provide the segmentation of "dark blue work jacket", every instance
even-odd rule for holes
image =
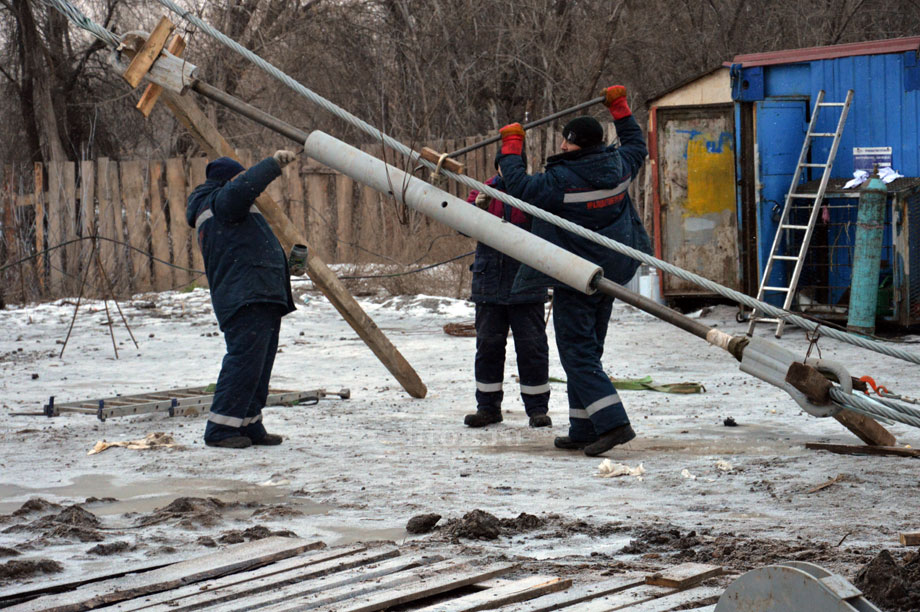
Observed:
[[[513,283],[521,264],[511,257],[483,243],[478,241],[474,261],[470,268],[472,273],[471,300],[476,303],[499,304],[505,305],[527,303],[541,303],[546,301],[548,297],[545,287],[532,288],[519,292],[512,293]],[[526,230],[530,230],[532,220],[529,216],[493,198],[489,200],[488,212]],[[485,183],[498,190],[504,190],[501,178],[496,175]],[[473,190],[467,200],[472,203],[479,191]]]
[[[255,205],[255,200],[270,183],[281,174],[280,165],[270,156],[229,181],[208,180],[193,191],[188,198],[186,215],[188,224],[195,228],[203,257],[214,310],[221,328],[244,305],[255,303],[273,303],[282,306],[281,311],[286,314],[294,310],[287,258],[280,243]]]
[[[544,173],[527,175],[521,155],[502,155],[498,157],[506,192],[553,214],[638,250],[652,254],[651,243],[627,192],[627,188],[644,162],[647,150],[641,130],[633,116],[614,121],[621,145],[589,147],[548,157]],[[544,221],[534,218],[532,230],[534,234],[601,266],[607,279],[623,284],[631,279],[639,265],[638,261]],[[559,282],[527,266],[522,266],[514,285],[515,292],[537,286],[563,286]]]

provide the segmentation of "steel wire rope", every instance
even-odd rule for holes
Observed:
[[[543,210],[464,175],[460,175],[442,168],[439,172],[472,189],[477,189],[494,198],[500,199],[529,214],[615,251],[674,275],[723,296],[807,330],[814,330],[818,324],[753,298],[615,241]],[[409,158],[411,163],[419,163],[431,170],[437,169],[435,164],[421,158],[418,153],[363,120],[312,91],[257,55],[170,0],[157,1],[213,38],[251,62],[291,89],[344,121],[349,123],[403,155]],[[838,340],[920,365],[920,356],[906,351],[842,331],[827,329],[825,334]]]
[[[466,176],[457,174],[442,168],[440,173],[472,189],[476,189],[503,201],[533,216],[601,245],[744,305],[812,332],[819,324],[756,299],[618,242],[566,220]],[[411,163],[418,163],[431,170],[436,170],[435,164],[421,158],[419,154],[372,125],[312,91],[257,55],[170,0],[158,0],[158,2],[219,42],[251,62],[292,90],[408,158]],[[861,336],[825,327],[825,335],[840,341],[916,364],[920,364],[920,356]],[[91,21],[65,0],[39,0],[60,10],[78,26],[88,30],[102,40],[117,46],[120,39]]]

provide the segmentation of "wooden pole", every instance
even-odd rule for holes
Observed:
[[[310,248],[307,263],[308,275],[383,364],[412,397],[423,398],[427,393],[427,388],[416,372],[368,315],[363,310],[341,281],[316,254],[314,249]],[[236,158],[235,151],[192,99],[164,89],[161,99],[203,147],[211,157],[224,156]],[[309,245],[304,235],[298,231],[276,203],[264,193],[256,199],[256,204],[287,253],[295,243]]]

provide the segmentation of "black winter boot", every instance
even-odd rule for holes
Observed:
[[[629,424],[626,424],[615,428],[600,435],[596,441],[584,447],[584,453],[588,456],[596,456],[608,451],[615,446],[627,443],[637,436]]]
[[[249,437],[239,435],[241,436],[233,436],[215,441],[204,441],[207,446],[224,448],[239,449],[248,448],[253,444]]]
[[[529,418],[529,426],[533,428],[544,427],[551,427],[552,423],[551,419],[546,413],[541,415],[536,415]]]
[[[253,439],[252,442],[253,445],[263,445],[267,446],[280,445],[283,440],[282,436],[276,434],[266,433],[262,438],[258,439]]]
[[[476,413],[466,415],[464,419],[465,426],[466,425],[473,428],[480,428],[495,423],[502,422],[503,419],[500,411],[498,412],[489,412],[482,410],[477,410]]]
[[[565,450],[583,450],[591,442],[581,441],[574,441],[568,436],[560,436],[555,438],[554,445],[557,448]]]

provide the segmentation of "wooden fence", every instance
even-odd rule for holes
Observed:
[[[205,180],[206,158],[118,161],[105,158],[75,162],[3,166],[0,199],[0,301],[21,302],[83,295],[98,298],[206,284],[202,259],[193,232],[185,220],[186,197],[194,187]],[[437,262],[473,249],[474,242],[386,197],[304,157],[286,167],[281,178],[272,183],[266,192],[280,205],[316,251],[327,263],[407,265]],[[557,150],[558,133],[548,129],[529,132],[527,142],[530,164],[538,170],[543,159]],[[482,181],[493,174],[495,145],[465,155],[466,174]],[[450,293],[461,296],[468,288],[467,260],[453,266],[459,277]],[[439,151],[450,151],[480,141],[481,136],[430,144]],[[445,189],[463,198],[467,188],[448,181]],[[364,151],[382,158],[383,146],[376,144],[361,147]],[[245,166],[258,159],[249,151],[238,151]],[[405,161],[388,150],[386,160],[403,167]]]

